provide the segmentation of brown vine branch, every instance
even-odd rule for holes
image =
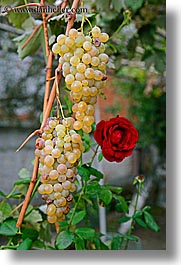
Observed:
[[[38,133],[42,132],[43,129],[50,114],[52,107],[54,101],[56,96],[56,88],[60,81],[62,77],[61,72],[61,66],[60,63],[56,70],[56,78],[54,81],[51,92],[49,98],[46,108],[43,113],[43,120],[40,129],[36,131],[29,136],[27,141],[25,140],[27,142],[30,138],[30,136],[32,137]],[[37,157],[35,157],[33,172],[30,184],[21,209],[16,226],[19,227],[21,226],[30,200],[31,196],[37,180],[38,169],[39,165],[39,158]],[[69,20],[67,25],[66,34],[68,34],[68,33],[72,26],[73,26],[76,15],[75,13]],[[72,6],[72,8],[77,8],[80,0],[74,0]],[[57,231],[59,230],[59,226],[57,225],[56,229]],[[65,0],[62,4],[63,5],[64,3],[66,7],[66,2]],[[20,145],[22,146],[21,149],[24,145],[24,144]]]
[[[44,36],[45,41],[46,53],[47,58],[49,55],[50,50],[49,45],[48,29],[47,25],[46,14],[44,6],[45,8],[45,1],[43,0],[41,0],[41,4],[40,2],[42,9],[42,18],[43,22]]]

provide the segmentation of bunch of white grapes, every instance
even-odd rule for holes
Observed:
[[[82,153],[84,150],[83,144],[80,135],[73,130],[73,124],[75,120],[71,117],[62,120],[55,118],[49,118],[46,125],[43,130],[41,137],[37,139],[36,146],[35,155],[39,157],[39,167],[40,181],[41,183],[38,189],[39,194],[41,194],[43,199],[46,201],[47,207],[46,211],[47,215],[47,219],[49,223],[54,223],[65,220],[65,216],[70,210],[69,202],[71,202],[73,198],[72,193],[76,191],[76,187],[75,182],[77,171],[76,167],[78,163]]]
[[[96,26],[91,29],[90,35],[85,36],[82,32],[78,32],[77,30],[73,28],[69,31],[68,36],[61,34],[57,37],[57,42],[53,45],[52,50],[55,54],[60,54],[59,62],[62,66],[62,71],[65,78],[66,87],[70,90],[70,96],[74,104],[72,110],[74,114],[75,122],[73,125],[74,130],[78,130],[82,129],[83,132],[90,133],[92,129],[91,125],[94,123],[94,119],[95,105],[97,101],[97,96],[102,93],[102,90],[105,86],[107,77],[106,74],[106,65],[108,62],[108,56],[105,52],[105,45],[104,43],[108,41],[109,37],[107,33],[102,33],[99,27]]]

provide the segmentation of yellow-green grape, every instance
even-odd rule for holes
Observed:
[[[64,78],[66,75],[70,73],[70,64],[67,62],[65,62],[62,67],[63,73]]]
[[[44,188],[44,194],[51,194],[53,191],[53,186],[50,184],[43,184],[45,185]]]
[[[97,96],[93,96],[95,97],[91,97],[89,101],[89,103],[93,105],[96,104],[97,100]]]
[[[66,36],[64,34],[60,34],[57,38],[57,42],[60,46],[64,44],[65,42]]]
[[[73,76],[74,75],[78,72],[77,71],[76,67],[71,65],[70,68],[70,72]]]
[[[78,80],[74,81],[71,85],[71,90],[74,92],[80,92],[82,89],[82,83],[79,81]]]
[[[78,104],[77,103],[72,106],[72,110],[74,113],[78,111]]]
[[[49,121],[49,128],[54,129],[55,128],[57,124],[56,120],[53,119]]]
[[[82,127],[83,123],[80,121],[75,121],[73,127],[75,130],[79,130],[83,128]]]
[[[47,219],[50,224],[53,224],[57,222],[57,216],[55,215],[51,216],[48,216]]]
[[[48,206],[46,210],[47,215],[49,216],[53,216],[56,212],[56,207],[53,203],[49,205]]]
[[[76,155],[74,153],[70,153],[67,157],[68,162],[73,164],[74,163],[77,161]]]
[[[56,54],[59,54],[61,51],[61,47],[58,43],[54,43],[56,44],[53,44],[52,48],[52,52]]]
[[[72,66],[77,66],[80,62],[80,58],[77,56],[75,55],[71,57],[70,62]]]
[[[87,35],[86,37],[85,35],[85,41],[92,42],[92,41],[91,37]]]
[[[58,181],[62,183],[66,181],[66,175],[62,175],[64,174],[60,175],[59,174]]]
[[[78,103],[78,111],[83,112],[85,112],[87,108],[87,104],[83,101],[82,101]]]
[[[71,58],[73,55],[71,52],[68,52],[64,54],[63,57],[64,62],[69,62]],[[59,62],[60,62],[60,61],[59,60]]]
[[[88,53],[91,57],[98,56],[99,52],[99,50],[93,45],[91,49],[91,50],[88,51]]]
[[[84,112],[77,111],[75,115],[76,120],[82,121],[83,120],[85,115]]]
[[[91,68],[87,68],[85,71],[85,77],[88,79],[93,79],[95,74],[95,71]]]
[[[71,151],[72,149],[71,143],[64,143],[64,150],[67,151]]]
[[[67,168],[65,164],[59,164],[57,168],[58,173],[61,174],[66,174],[67,170]]]
[[[64,57],[60,56],[59,60],[59,64],[63,65],[64,61],[65,63]]]
[[[88,81],[88,86],[90,87],[94,86],[94,81],[95,80],[91,79],[86,80]]]
[[[52,154],[51,153],[53,149],[53,146],[49,145],[46,145],[43,150],[46,155]]]
[[[92,46],[91,42],[87,41],[86,40],[83,44],[83,47],[85,51],[87,51],[91,50]]]
[[[83,63],[79,63],[76,68],[79,73],[84,73],[86,69],[86,65]]]
[[[75,39],[78,35],[78,31],[74,28],[70,29],[70,30],[68,34],[69,37],[73,39]]]
[[[47,155],[44,160],[45,165],[49,167],[51,167],[54,163],[54,159],[51,155]]]
[[[100,60],[100,62],[103,62],[107,64],[108,63],[108,59],[109,59],[108,55],[104,53],[101,53],[98,57]]]
[[[83,120],[83,124],[87,126],[91,126],[94,122],[94,117],[92,116],[85,116]]]
[[[63,125],[67,128],[72,129],[73,128],[73,124],[75,120],[74,119],[73,117],[66,117],[68,118],[64,118],[62,121]]]
[[[66,129],[64,125],[62,124],[58,124],[55,129],[57,132],[60,131],[64,131],[64,133]]]
[[[51,170],[49,174],[49,176],[51,180],[55,180],[58,179],[58,174],[57,170]]]
[[[78,48],[82,47],[83,44],[85,40],[85,37],[81,35],[77,34],[79,35],[75,38],[75,44],[77,48],[78,46]]]
[[[64,54],[68,52],[69,52],[69,47],[67,45],[63,44],[64,45],[60,46],[60,51],[63,55]]]
[[[69,135],[65,135],[64,140],[65,142],[70,143],[71,141],[71,136]]]
[[[71,85],[74,81],[75,79],[73,74],[68,74],[65,78],[65,80],[66,84],[70,84]]]
[[[84,50],[81,48],[76,48],[74,52],[74,55],[80,57],[78,58],[82,58],[83,54],[84,54]]]
[[[65,131],[61,130],[60,129],[57,133],[58,138],[62,139],[65,135]]]
[[[82,85],[84,86],[88,86],[88,81],[86,80],[82,80]]]
[[[90,54],[86,53],[82,56],[82,62],[87,65],[91,63],[91,58]]]
[[[71,91],[70,93],[70,97],[71,97],[73,102],[76,103],[80,102],[82,96],[82,92],[81,91],[79,92],[75,92]]]
[[[66,198],[69,194],[69,190],[67,190],[63,189],[61,193],[62,195],[62,197]]]
[[[90,96],[90,87],[86,86],[84,87],[83,87],[82,91],[82,95],[85,96]]]
[[[97,70],[95,70],[94,73],[94,79],[98,81],[102,80],[103,76],[103,73],[101,71]]]
[[[66,199],[63,197],[62,196],[59,200],[55,200],[54,202],[57,207],[62,207],[66,205],[67,203]]]
[[[92,127],[90,126],[83,125],[82,128],[82,130],[86,133],[90,133],[92,131]]]
[[[74,174],[73,170],[69,168],[67,171],[66,176],[67,178],[71,178],[75,175]],[[77,149],[75,150],[79,150],[79,151],[81,150]]]
[[[72,143],[80,143],[81,141],[81,136],[78,134],[76,133],[71,136]]]
[[[57,148],[55,148],[51,151],[53,152],[51,153],[54,158],[59,158],[61,154],[61,149]]]
[[[101,33],[99,37],[100,41],[104,43],[108,41],[109,39],[109,35],[106,33]]]
[[[100,62],[100,64],[98,66],[98,70],[100,70],[104,72],[106,69],[106,64],[104,62]]]
[[[83,81],[85,79],[85,75],[81,73],[77,72],[75,75],[75,79],[79,81]]]
[[[90,95],[92,96],[96,96],[98,93],[98,89],[95,87],[91,87],[90,90]]]
[[[66,160],[64,154],[61,154],[61,155],[57,160],[58,163],[61,164],[65,164],[66,162]],[[64,146],[64,143],[63,144]]]
[[[75,192],[76,190],[77,189],[75,184],[73,183],[71,183],[70,193],[71,192]]]
[[[69,46],[67,47],[72,47],[74,44],[74,40],[70,37],[66,37],[65,41],[65,45]]]
[[[100,37],[101,31],[99,27],[96,26],[92,28],[92,34],[93,38],[99,38]]]
[[[105,44],[104,43],[100,43],[102,44],[98,47],[97,48],[99,53],[104,53],[105,51]]]
[[[81,152],[80,149],[76,148],[75,149],[74,147],[73,152],[76,156],[78,160],[81,156]]]
[[[54,184],[53,188],[56,193],[57,191],[57,193],[62,191],[63,189],[62,185],[59,183],[55,183],[57,184]]]
[[[68,190],[71,188],[71,182],[68,180],[66,180],[66,181],[62,183],[62,185],[63,189]]]
[[[99,58],[94,56],[95,57],[92,57],[91,61],[91,65],[95,67],[99,65],[100,61],[100,59]]]
[[[86,112],[86,115],[90,116],[94,115],[95,110],[93,106],[91,105],[87,105],[87,108],[85,114]]]

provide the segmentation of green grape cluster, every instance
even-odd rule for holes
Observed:
[[[70,96],[74,104],[73,105],[72,110],[74,114],[75,122],[73,126],[75,130],[83,129],[83,132],[90,133],[92,129],[91,125],[94,123],[94,119],[95,105],[97,101],[97,96],[102,93],[102,90],[105,86],[107,77],[106,76],[106,65],[108,62],[108,56],[105,52],[105,45],[104,43],[108,41],[109,37],[107,33],[102,33],[99,27],[96,26],[91,29],[90,35],[85,35],[73,28],[69,31],[68,36],[61,34],[57,37],[57,42],[53,45],[52,50],[55,54],[60,54],[59,62],[62,66],[62,71],[65,78],[66,87],[70,90]]]
[[[59,221],[63,221],[65,219],[65,215],[69,212],[70,208],[69,203],[72,201],[73,197],[72,193],[76,191],[75,178],[76,180],[77,169],[76,167],[78,163],[82,153],[84,150],[83,143],[80,135],[73,129],[73,125],[75,120],[71,117],[63,119],[58,119],[53,117],[48,119],[47,123],[43,130],[42,136],[38,138],[36,142],[36,146],[35,155],[39,157],[40,162],[39,167],[40,181],[41,183],[38,189],[39,194],[41,194],[47,205],[46,211],[47,215],[47,219],[49,223],[55,223]]]

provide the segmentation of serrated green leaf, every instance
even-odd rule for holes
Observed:
[[[32,239],[28,238],[26,238],[26,239],[22,241],[17,249],[18,250],[27,250],[31,249],[32,243]]]
[[[77,228],[75,231],[75,233],[79,236],[84,239],[89,240],[93,238],[94,238],[95,234],[95,230],[92,228]]]
[[[145,222],[150,229],[156,232],[159,232],[160,231],[160,227],[158,226],[153,216],[149,213],[145,211],[144,214],[144,216]]]
[[[85,243],[84,239],[79,237],[75,237],[74,241],[75,243],[75,249],[78,250],[85,250],[86,248],[85,247]]]
[[[12,219],[9,219],[7,220],[0,225],[0,235],[8,236],[12,236],[16,235],[16,234],[18,230],[18,228],[16,226],[16,220]]]
[[[61,233],[60,231],[60,235],[59,233],[56,239],[55,244],[55,245],[58,249],[62,250],[67,248],[68,247],[72,244],[74,238],[74,234],[68,231],[62,231]]]
[[[128,216],[124,216],[118,219],[119,224],[120,223],[123,223],[128,221],[132,218]]]
[[[101,190],[99,194],[98,193],[99,200],[103,201],[105,204],[106,205],[107,205],[111,202],[112,198],[112,192],[109,190],[103,190],[105,189]]]
[[[84,218],[86,214],[85,210],[81,210],[83,211],[78,212],[75,214],[71,223],[73,225],[77,224],[78,223],[82,220],[84,219],[82,218]]]

